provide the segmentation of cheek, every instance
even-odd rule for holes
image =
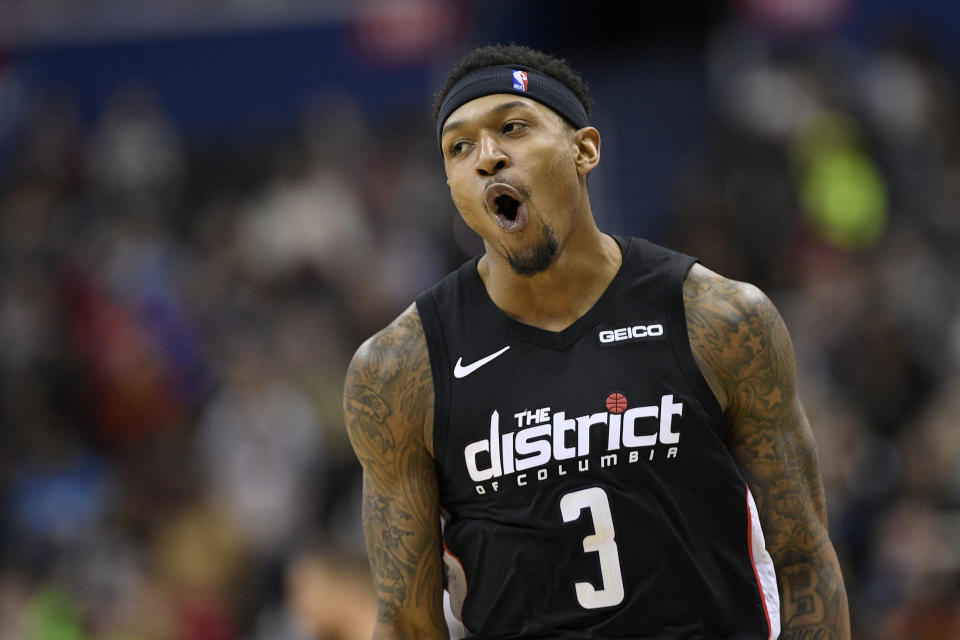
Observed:
[[[469,213],[469,207],[467,206],[466,199],[462,198],[458,196],[456,191],[452,187],[450,191],[452,200],[455,206],[462,215]]]
[[[549,156],[550,161],[543,166],[543,172],[542,176],[543,182],[552,185],[551,191],[557,200],[569,202],[579,187],[579,177],[576,166],[572,159],[568,155],[555,153]]]
[[[454,180],[449,181],[449,188],[452,200],[455,206],[467,224],[472,228],[474,227],[474,220],[483,212],[479,210],[483,207],[476,198],[471,197],[460,188]]]

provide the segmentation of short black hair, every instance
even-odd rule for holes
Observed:
[[[437,95],[433,107],[433,118],[435,122],[439,116],[440,109],[446,96],[456,83],[468,74],[478,69],[501,65],[519,65],[552,77],[563,84],[573,92],[583,105],[589,117],[592,102],[587,84],[580,75],[563,59],[547,53],[524,46],[513,43],[508,45],[498,44],[485,46],[475,49],[464,56],[449,73],[445,85]]]

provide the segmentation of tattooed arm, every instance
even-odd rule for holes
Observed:
[[[378,619],[373,638],[448,638],[442,607],[441,549],[439,525],[437,478],[432,453],[433,391],[430,365],[422,325],[414,305],[409,308],[392,324],[365,342],[356,353],[345,376],[344,409],[349,438],[363,468],[363,524],[366,544],[378,600]]]
[[[724,278],[699,265],[693,266],[683,286],[689,337],[696,359],[725,412],[729,425],[728,448],[744,475],[755,498],[768,549],[775,564],[781,599],[781,638],[785,640],[850,638],[847,596],[837,558],[828,535],[825,501],[813,435],[797,393],[794,353],[787,328],[771,301],[754,286]]]

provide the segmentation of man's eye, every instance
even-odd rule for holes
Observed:
[[[460,141],[451,145],[450,150],[451,155],[454,156],[460,155],[462,153],[466,150],[466,142]]]
[[[506,123],[503,127],[503,133],[511,133],[516,131],[524,127],[524,123],[517,121],[512,121]]]

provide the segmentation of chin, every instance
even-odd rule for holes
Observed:
[[[501,244],[505,252],[509,264],[515,274],[528,277],[541,273],[546,270],[553,264],[559,249],[559,245],[553,232],[549,226],[544,226],[542,236],[534,246],[522,252],[516,253],[511,251]]]

